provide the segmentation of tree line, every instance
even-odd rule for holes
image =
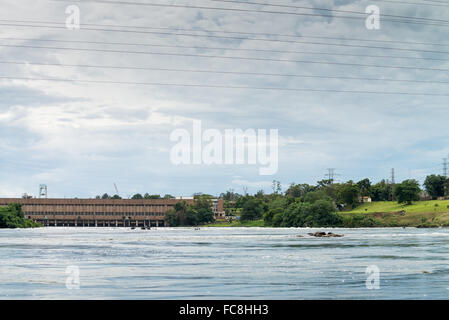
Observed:
[[[195,226],[202,225],[213,222],[215,219],[214,214],[212,210],[212,196],[206,195],[202,195],[200,196],[195,196],[194,199],[193,204],[189,204],[185,201],[180,201],[175,204],[173,209],[168,212],[165,216],[165,220],[168,225],[172,227],[183,226]]]
[[[341,217],[337,212],[349,208],[354,208],[362,202],[364,197],[370,197],[372,201],[395,201],[408,205],[415,201],[428,197],[435,199],[449,195],[449,179],[443,176],[428,175],[423,185],[425,189],[421,189],[419,182],[413,179],[409,179],[393,185],[385,179],[373,185],[368,178],[355,182],[351,180],[343,183],[336,183],[332,180],[321,180],[315,185],[292,183],[286,191],[282,194],[279,181],[273,181],[272,194],[265,194],[262,189],[253,195],[241,195],[231,190],[221,194],[220,197],[225,200],[225,207],[228,214],[240,213],[240,221],[247,221],[263,219],[265,226],[284,227],[331,227],[374,226],[374,222],[371,218],[359,215]]]
[[[430,175],[425,178],[422,190],[418,180],[409,179],[393,185],[390,181],[384,180],[374,184],[367,178],[355,182],[351,180],[341,183],[336,183],[332,180],[320,180],[315,185],[305,184],[291,184],[286,191],[282,193],[280,181],[273,180],[272,194],[266,194],[261,189],[253,195],[242,195],[229,190],[218,197],[225,200],[225,210],[227,215],[239,215],[241,221],[250,221],[263,219],[266,226],[283,227],[331,227],[374,226],[374,222],[371,218],[359,215],[341,217],[337,212],[349,208],[354,208],[362,202],[364,197],[370,197],[372,201],[395,201],[408,205],[423,198],[430,198],[435,199],[449,195],[449,178],[438,175]],[[209,223],[214,221],[214,217],[211,200],[213,196],[199,193],[194,195],[194,204],[188,204],[184,201],[178,202],[171,211],[166,214],[166,222],[171,226],[195,226]],[[169,199],[174,197],[170,195],[163,196],[137,193],[130,199]],[[106,194],[96,199],[121,199],[118,195],[111,196]]]
[[[158,194],[152,194],[146,193],[143,195],[139,193],[135,193],[130,199],[174,199],[175,197],[169,194],[164,194],[166,195],[162,196]],[[98,195],[94,198],[97,199],[121,199],[123,198],[116,194],[112,196],[106,193],[105,192],[102,196]]]
[[[0,207],[0,228],[26,228],[39,227],[42,225],[25,218],[24,214],[22,210],[22,206],[19,204],[11,204],[5,207]]]

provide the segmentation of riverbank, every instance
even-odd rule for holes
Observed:
[[[411,205],[398,204],[398,202],[388,201],[365,203],[353,209],[340,212],[337,213],[342,219],[342,224],[336,227],[352,228],[367,227],[420,227],[424,228],[449,227],[449,200],[432,200],[428,201],[422,201],[416,202]],[[263,218],[259,220],[244,222],[218,222],[204,226],[217,227],[272,227],[265,225]]]
[[[259,220],[242,222],[234,221],[230,223],[226,221],[218,222],[211,224],[204,225],[204,227],[264,227],[264,221],[261,219]]]

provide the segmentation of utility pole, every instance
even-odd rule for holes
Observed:
[[[443,176],[447,177],[447,158],[443,158],[443,164],[442,162],[443,168]]]

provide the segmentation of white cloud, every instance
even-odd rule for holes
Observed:
[[[51,181],[56,195],[83,196],[99,193],[117,176],[123,177],[122,184],[130,190],[159,187],[161,193],[223,192],[230,183],[270,188],[271,182],[258,180],[257,171],[237,166],[231,170],[210,167],[190,170],[196,174],[195,179],[187,172],[174,170],[170,165],[168,155],[170,149],[169,134],[174,128],[189,126],[192,119],[202,120],[208,128],[278,128],[280,137],[278,180],[312,183],[321,179],[326,167],[337,167],[347,178],[367,176],[375,180],[382,178],[390,166],[422,174],[421,170],[435,167],[447,153],[447,99],[439,97],[358,94],[180,87],[11,80],[1,80],[0,88],[0,152],[8,155],[7,171],[0,175],[6,190],[28,190],[44,180]],[[366,31],[364,21],[283,15],[242,14],[208,10],[201,11],[184,9],[80,3],[82,24],[130,25],[166,28],[201,29],[279,34],[299,34],[306,38],[256,36],[265,39],[283,39],[291,42],[238,40],[201,37],[171,36],[153,33],[110,32],[5,26],[0,31],[0,37],[141,43],[167,45],[337,53],[342,55],[211,50],[124,45],[2,40],[6,44],[196,54],[425,67],[449,69],[449,62],[407,59],[403,57],[444,57],[440,55],[362,47],[326,46],[301,42],[326,43],[436,50],[446,50],[445,46],[429,46],[394,43],[400,41],[447,43],[445,27],[439,27],[381,22],[381,30]],[[0,47],[0,60],[31,63],[27,65],[0,64],[2,75],[24,77],[191,84],[407,92],[447,92],[447,85],[353,80],[220,74],[32,65],[31,62],[131,67],[191,69],[400,79],[448,81],[447,73],[421,70],[352,67],[339,65],[190,57],[26,48]],[[1,3],[5,19],[64,22],[66,3],[7,0]],[[381,13],[445,19],[449,9],[436,10],[423,6],[417,8],[381,3]],[[331,4],[327,1],[309,0],[307,6],[364,11],[364,2],[348,1]],[[353,41],[307,38],[307,36],[334,37],[394,41],[388,42]],[[368,55],[389,55],[403,58],[373,58]],[[138,29],[147,32],[164,32],[168,30]],[[242,37],[236,33],[219,35]],[[361,54],[356,57],[343,54]],[[297,1],[284,1],[296,5]]]

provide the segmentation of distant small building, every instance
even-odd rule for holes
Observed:
[[[367,196],[364,196],[359,198],[359,202],[364,203],[371,203],[372,201],[371,197]]]

